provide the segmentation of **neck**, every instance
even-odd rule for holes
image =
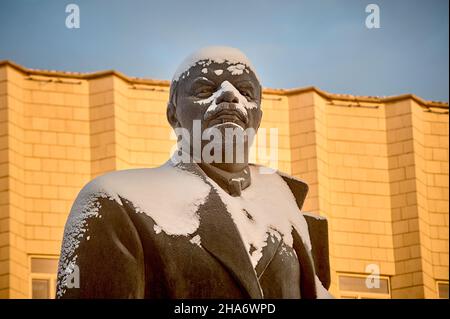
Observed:
[[[250,170],[247,163],[243,163],[238,165],[229,165],[222,166],[215,163],[207,164],[209,163],[199,163],[200,168],[204,171],[205,174],[215,182],[223,189],[227,192],[232,196],[241,196],[241,191],[250,186],[251,182]]]
[[[244,169],[248,167],[248,163],[247,162],[243,163],[213,163],[215,162],[208,164],[222,170],[231,173],[235,173],[243,171]]]
[[[209,164],[221,170],[231,173],[237,173],[242,171],[248,167],[249,153],[249,145],[247,141],[243,144],[240,149],[237,144],[233,144],[232,149],[231,147],[231,152],[227,151],[227,144],[222,150],[222,154],[221,158],[223,162],[217,163],[213,161]],[[239,150],[243,152],[243,156],[239,157],[237,153]],[[233,159],[229,162],[225,162],[228,158]]]

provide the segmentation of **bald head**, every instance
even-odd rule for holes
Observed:
[[[237,125],[245,130],[250,127],[256,130],[259,126],[262,113],[260,108],[261,98],[261,86],[253,67],[248,58],[238,49],[226,47],[207,47],[199,50],[188,56],[178,68],[174,75],[171,85],[170,100],[168,104],[167,115],[169,123],[175,128],[182,127],[192,131],[192,120],[202,120],[202,130],[215,126]]]
[[[241,65],[243,71],[247,69],[247,73],[250,70],[256,75],[255,69],[250,61],[244,53],[238,49],[230,47],[220,46],[211,46],[209,47],[202,48],[192,53],[187,57],[183,61],[179,66],[173,76],[172,82],[178,81],[181,77],[185,76],[189,69],[199,63],[200,63],[204,66],[214,63],[220,64],[225,63],[229,65]]]

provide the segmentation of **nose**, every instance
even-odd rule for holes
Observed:
[[[220,95],[216,100],[216,104],[219,104],[224,102],[233,103],[238,103],[239,101],[239,100],[235,94],[234,92],[230,91],[226,90],[228,91],[223,91]]]

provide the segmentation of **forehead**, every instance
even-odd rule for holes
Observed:
[[[180,76],[180,82],[189,83],[199,78],[205,78],[215,83],[220,83],[226,80],[233,83],[244,81],[252,82],[255,86],[259,86],[259,82],[256,76],[250,67],[242,63],[229,63],[225,62],[221,63],[214,62],[207,60],[199,61],[187,71]]]

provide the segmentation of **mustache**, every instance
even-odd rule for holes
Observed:
[[[212,110],[208,109],[207,110],[204,115],[204,119],[205,121],[209,121],[222,115],[233,115],[238,117],[243,123],[247,124],[249,119],[248,118],[248,114],[245,109],[245,108],[235,103],[223,102],[219,104],[213,109]]]

